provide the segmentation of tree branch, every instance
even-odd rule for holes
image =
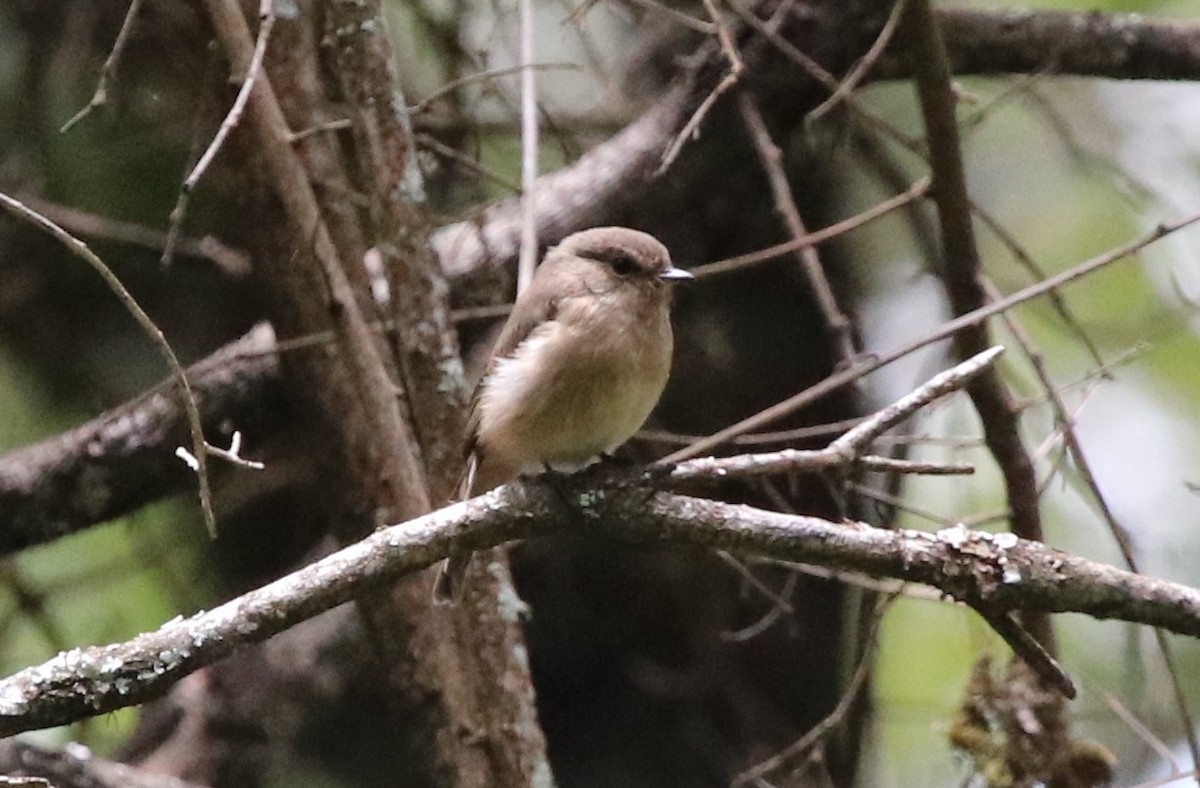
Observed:
[[[1042,73],[1132,79],[1200,80],[1200,26],[1150,20],[1143,15],[1036,11],[976,11],[939,9],[934,14],[956,76]],[[534,208],[539,239],[549,244],[580,228],[612,222],[633,205],[651,201],[663,188],[661,181],[648,176],[703,97],[709,95],[724,76],[724,55],[714,46],[705,55],[705,68],[700,68],[617,134],[591,150],[576,162],[538,180]],[[434,244],[448,274],[455,278],[484,267],[500,265],[515,259],[519,237],[519,197],[496,202],[469,220],[446,226],[435,235]],[[887,17],[869,18],[870,26],[833,36],[817,14],[805,24],[780,30],[795,47],[805,52],[828,52],[828,41],[836,41],[851,57],[865,51],[879,35]],[[911,77],[911,68],[895,43],[864,78],[863,83]],[[676,167],[668,179],[678,191],[703,190],[714,172],[703,168]],[[792,111],[778,102],[761,102],[770,124],[780,112]],[[763,73],[764,66],[757,62],[747,66],[749,73]]]
[[[188,417],[171,379],[156,388],[69,431],[0,456],[0,555],[10,554],[121,515],[194,483],[194,474],[173,454],[176,447],[188,441]],[[274,432],[286,419],[287,411],[273,330],[264,323],[186,371],[206,433],[214,434],[228,424],[247,433],[256,441]]]
[[[41,748],[31,743],[13,739],[0,742],[0,774],[6,777],[27,776],[42,779],[46,782],[29,782],[30,787],[41,785],[56,788],[204,788],[197,783],[159,774],[95,757],[88,748],[77,744],[68,744],[62,751],[53,751]]]
[[[910,530],[889,531],[854,522],[840,523],[649,490],[627,482],[594,487],[591,473],[544,482],[538,480],[508,484],[482,496],[376,532],[361,541],[285,577],[206,612],[171,622],[124,643],[70,650],[0,681],[0,736],[56,725],[146,701],[189,673],[249,643],[258,642],[297,623],[444,558],[515,540],[550,535],[567,527],[592,529],[606,536],[643,542],[684,544],[772,557],[933,586],[949,597],[997,616],[1016,610],[1078,613],[1159,627],[1200,638],[1200,590],[1172,582],[1138,575],[1015,537],[952,528],[933,533]]]
[[[939,9],[934,16],[947,43],[953,71],[959,74],[1031,74],[1048,70],[1054,74],[1123,79],[1200,80],[1200,27],[1193,23],[1158,21],[1141,14],[1115,14],[1091,12],[1065,12],[1020,10],[982,11],[959,9]]]

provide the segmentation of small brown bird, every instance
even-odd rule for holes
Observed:
[[[672,265],[667,248],[649,234],[622,227],[600,227],[575,233],[550,250],[518,299],[496,343],[471,407],[466,448],[468,468],[463,487],[464,495],[478,494],[523,474],[549,469],[573,471],[618,448],[641,427],[660,397],[669,374],[673,345],[669,313],[671,298],[669,283],[694,278]],[[439,585],[439,594],[451,589],[466,561],[449,563]]]

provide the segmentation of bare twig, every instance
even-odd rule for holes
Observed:
[[[754,98],[748,93],[742,93],[738,98],[743,121],[750,134],[771,188],[775,205],[793,242],[808,236],[782,165],[782,153],[771,137],[770,131]],[[833,356],[841,366],[850,366],[856,354],[851,323],[841,309],[813,244],[807,244],[796,249],[800,264],[825,323]]]
[[[808,113],[808,121],[816,121],[851,94],[878,60],[892,39],[903,13],[906,0],[895,0],[888,18],[872,46],[855,64],[847,75],[837,85],[830,97]]]
[[[580,65],[573,63],[536,63],[528,62],[527,64],[491,69],[462,77],[451,81],[443,85],[408,108],[409,112],[415,114],[423,112],[436,100],[453,92],[459,88],[477,82],[490,80],[516,73],[523,74],[527,71],[550,70],[580,70]]]
[[[879,602],[875,609],[865,644],[854,672],[838,703],[830,713],[794,743],[736,776],[731,783],[732,788],[740,788],[749,784],[761,785],[765,776],[782,768],[817,745],[824,737],[844,719],[862,691],[873,664],[873,653],[877,644],[878,629],[887,605],[896,597],[892,594]]]
[[[61,127],[60,132],[66,133],[96,109],[107,104],[109,83],[115,76],[117,67],[143,0],[131,0],[130,5],[111,51],[102,66],[98,83],[91,100]]]
[[[1200,210],[1171,222],[1161,224],[1146,234],[1122,246],[1110,250],[1044,280],[947,322],[929,334],[895,349],[875,355],[872,359],[851,369],[836,373],[791,397],[666,457],[664,461],[681,461],[704,453],[730,439],[765,426],[794,412],[825,395],[918,349],[951,336],[964,328],[980,323],[1017,305],[1047,293],[1125,257],[1166,236],[1200,220]]]
[[[1139,719],[1117,698],[1110,694],[1105,694],[1104,699],[1109,709],[1128,726],[1134,734],[1144,742],[1159,755],[1170,769],[1172,774],[1180,774],[1181,770],[1179,765],[1171,748],[1144,723]]]
[[[26,741],[7,739],[0,744],[0,786],[43,786],[47,788],[204,788],[200,784],[141,768],[100,758],[87,747],[76,743],[68,743],[61,751],[48,750]]]
[[[167,233],[136,223],[123,221],[23,194],[16,197],[25,204],[75,234],[128,244],[160,252],[166,247]],[[251,261],[248,252],[228,246],[212,235],[198,238],[184,237],[177,239],[176,248],[179,253],[191,257],[208,260],[224,274],[233,278],[241,278],[250,273]]]
[[[1129,569],[1135,572],[1139,569],[1128,530],[1118,521],[1097,481],[1074,428],[1074,417],[1067,409],[1047,369],[1043,358],[1022,326],[1010,315],[1005,314],[1005,320],[1009,329],[1020,344],[1029,360],[1050,404],[1066,450],[1087,489],[1095,502]],[[1189,747],[1194,769],[1200,769],[1200,739],[1197,735],[1189,703],[1171,645],[1161,631],[1155,631],[1156,643],[1163,657],[1172,689],[1173,697]],[[1000,294],[989,281],[983,280],[994,299]]]
[[[187,416],[192,445],[192,452],[197,462],[196,468],[202,512],[210,536],[216,538],[216,523],[213,511],[206,461],[207,449],[198,408],[185,371],[162,332],[106,264],[84,243],[47,218],[7,195],[0,193],[0,204],[14,216],[42,229],[91,266],[102,278],[151,339],[170,369],[179,388]]]
[[[162,258],[163,264],[169,264],[173,256],[175,244],[181,231],[190,197],[199,181],[205,173],[230,133],[238,124],[247,104],[262,66],[271,31],[275,21],[274,0],[260,0],[259,13],[259,30],[253,54],[234,102],[211,142],[181,186],[177,201],[170,215],[170,226]]]
[[[985,351],[934,377],[903,398],[867,417],[824,449],[807,451],[789,449],[771,453],[695,459],[675,466],[669,478],[674,481],[686,481],[704,477],[723,478],[802,470],[817,470],[844,467],[859,462],[872,469],[896,471],[909,465],[889,458],[866,458],[859,455],[879,435],[908,418],[918,410],[936,400],[964,387],[990,367],[1004,350],[998,346]],[[933,466],[943,472],[970,473],[969,466]]]
[[[668,169],[678,156],[687,141],[698,134],[700,125],[720,97],[738,82],[745,69],[744,63],[737,51],[731,32],[719,13],[713,0],[703,0],[705,8],[713,22],[722,54],[729,63],[730,69],[725,75],[713,88],[680,130],[664,153],[655,174],[660,175]]]
[[[815,246],[851,231],[902,207],[907,206],[925,196],[930,184],[929,179],[920,179],[904,192],[888,199],[860,213],[822,229],[792,240],[756,251],[698,266],[690,270],[697,279],[728,273],[767,261],[797,250]]]
[[[1012,256],[1038,280],[1046,279],[1047,273],[1021,245],[1014,236],[987,211],[977,203],[972,202],[972,212],[981,222],[1009,251]],[[1104,371],[1106,367],[1099,351],[1095,344],[1067,306],[1065,301],[1059,293],[1053,290],[1047,293],[1047,297],[1063,322],[1081,343],[1099,369]]]
[[[533,0],[519,0],[520,18],[521,98],[521,235],[518,262],[517,291],[522,292],[532,280],[539,250],[535,211],[535,191],[537,187],[539,151],[538,146],[538,114],[536,80],[533,66],[535,54],[535,38],[533,12]]]
[[[661,14],[667,18],[693,30],[708,35],[713,35],[717,33],[717,28],[714,23],[701,20],[657,0],[633,0],[636,4]]]
[[[131,511],[192,482],[171,454],[181,435],[189,433],[185,399],[175,394],[175,376],[155,388],[72,429],[42,441],[0,456],[0,556],[56,539]],[[243,424],[252,419],[257,440],[276,432],[288,418],[282,376],[276,353],[287,349],[277,347],[271,327],[262,324],[186,371],[204,425],[209,432],[226,423]]]
[[[474,159],[428,134],[418,133],[413,136],[417,143],[433,152],[462,166],[472,172],[477,173],[506,189],[518,194],[523,190],[520,183],[515,182],[506,177],[487,168]]]
[[[980,277],[981,262],[973,230],[960,141],[955,115],[956,99],[950,80],[949,64],[929,0],[910,0],[906,7],[903,26],[928,136],[933,183],[933,195],[941,228],[944,279],[948,298],[956,316],[967,313],[986,305],[987,299]],[[1005,479],[1013,530],[1025,538],[1042,539],[1042,528],[1032,464],[1021,442],[1017,420],[1017,410],[998,375],[993,372],[977,378],[969,390],[983,424],[988,445]],[[974,355],[991,344],[985,323],[978,323],[955,334],[954,345],[959,356]],[[1052,633],[1038,631],[1038,637],[1048,644]]]

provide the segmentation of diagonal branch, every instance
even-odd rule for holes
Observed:
[[[765,556],[934,586],[947,596],[998,617],[1014,610],[1076,613],[1155,626],[1200,638],[1200,589],[1139,575],[1015,537],[953,528],[933,533],[910,530],[890,531],[855,522],[835,523],[814,517],[781,514],[738,505],[646,490],[626,483],[595,487],[586,473],[547,484],[535,481],[509,484],[484,495],[381,530],[311,565],[209,611],[173,621],[124,643],[71,650],[0,681],[0,737],[96,715],[155,697],[188,673],[402,576],[420,570],[450,555],[585,526],[609,537],[646,542],[668,542]]]
[[[952,311],[958,317],[983,307],[988,300],[981,276],[981,261],[973,227],[960,138],[956,117],[957,97],[952,85],[946,50],[934,21],[930,0],[911,0],[907,7],[901,29],[907,45],[927,132],[932,174],[932,191],[941,230],[942,276]],[[1017,408],[995,370],[989,370],[974,381],[968,389],[982,422],[987,443],[1004,477],[1013,531],[1026,539],[1043,539],[1036,480],[1032,462],[1020,439]],[[991,344],[986,323],[980,322],[957,333],[953,340],[956,354],[962,359],[981,352]],[[1044,626],[1037,626],[1038,639],[1050,645],[1052,635]]]
[[[172,453],[189,436],[188,415],[183,402],[173,391],[174,378],[158,387],[71,430],[0,456],[0,556],[13,553],[122,515],[190,484],[194,475]],[[210,433],[229,423],[249,433],[256,442],[275,432],[286,419],[285,393],[272,329],[265,323],[186,370],[202,426]]]

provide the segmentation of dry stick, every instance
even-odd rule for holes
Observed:
[[[792,240],[797,240],[808,236],[782,165],[782,152],[772,139],[762,114],[753,96],[744,91],[739,97],[739,106],[743,121],[753,141],[770,186],[775,205]],[[852,334],[850,321],[841,309],[813,244],[808,244],[797,249],[796,253],[824,321],[838,366],[850,367],[857,353]]]
[[[778,621],[785,614],[792,613],[792,606],[785,601],[794,593],[800,574],[796,571],[791,571],[786,576],[783,587],[778,594],[772,593],[773,604],[763,616],[751,624],[736,630],[725,630],[718,633],[719,639],[724,642],[733,642],[737,643],[750,641],[765,632]],[[748,576],[752,576],[751,572],[722,550],[722,558],[727,557],[739,566],[739,571]]]
[[[521,292],[531,283],[538,256],[538,241],[535,211],[535,192],[538,173],[538,136],[537,97],[535,73],[532,67],[535,54],[535,41],[533,11],[533,0],[519,0],[520,22],[521,88],[520,117],[521,139],[521,230],[518,263],[517,292]]]
[[[418,114],[423,112],[436,100],[453,92],[459,88],[476,82],[489,80],[515,73],[523,74],[530,70],[550,70],[555,69],[580,71],[581,67],[577,64],[565,62],[537,63],[491,69],[462,77],[446,83],[407,109],[410,114]]]
[[[1045,279],[1047,275],[1045,271],[1021,245],[1012,234],[981,206],[972,201],[972,212],[1009,251],[1017,261],[1038,280]],[[1065,301],[1059,293],[1052,291],[1046,295],[1060,318],[1079,341],[1097,366],[1107,376],[1106,366],[1098,348],[1068,308]]]
[[[265,586],[186,619],[176,619],[124,643],[70,650],[0,681],[0,736],[61,724],[142,702],[159,694],[182,677],[231,653],[236,647],[261,640],[402,576],[425,568],[455,552],[562,532],[563,524],[580,522],[619,538],[678,543],[757,554],[934,586],[956,599],[998,615],[1016,608],[1071,612],[1162,627],[1192,637],[1200,637],[1200,589],[1140,575],[1075,556],[1007,534],[996,535],[957,528],[931,533],[906,529],[892,531],[854,522],[839,523],[661,492],[648,497],[643,488],[589,486],[587,479],[566,479],[554,487],[530,481],[505,485],[484,495],[375,532],[360,541]]]
[[[89,103],[68,120],[60,129],[60,133],[66,133],[98,107],[104,106],[107,102],[109,82],[114,76],[121,55],[127,42],[134,21],[144,0],[132,0],[111,51],[103,64],[96,89]]]
[[[636,4],[664,15],[669,19],[698,32],[708,35],[713,35],[717,33],[717,28],[715,24],[701,20],[656,0],[633,0]]]
[[[733,5],[743,20],[766,38],[782,53],[798,65],[816,80],[836,92],[841,86],[834,77],[819,64],[807,56],[751,12],[734,0]],[[860,118],[907,150],[922,159],[928,161],[928,153],[924,146],[901,132],[886,120],[865,107],[850,94],[843,97],[847,106]],[[1023,254],[1015,243],[1009,243],[1011,236],[979,206],[972,202],[971,209],[1013,252],[1021,263],[1040,276],[1046,276],[1029,256]],[[1055,309],[1069,327],[1076,327],[1078,337],[1099,365],[1103,364],[1092,342],[1082,330],[1057,293],[1051,292],[1049,296]]]
[[[353,128],[353,121],[347,118],[341,118],[312,125],[299,131],[291,131],[288,136],[288,143],[293,144],[306,139],[317,134],[327,132],[345,130]]]
[[[846,419],[787,430],[751,434],[738,437],[731,441],[734,445],[751,446],[777,443],[782,444],[841,433],[860,422],[862,417],[855,417]],[[678,446],[687,445],[704,437],[664,430],[644,429],[635,434],[638,439]]]
[[[742,4],[742,0],[731,0],[731,5],[745,23],[762,35],[782,54],[797,65],[810,76],[833,93],[837,92],[842,85],[831,73],[788,40],[778,33],[775,25],[760,18]],[[884,119],[864,107],[850,95],[846,95],[843,100],[857,115],[895,139],[907,149],[916,151],[920,148],[919,144],[902,133]],[[780,9],[786,8],[787,4],[781,4]]]
[[[1104,698],[1105,703],[1116,716],[1123,721],[1132,732],[1158,754],[1168,766],[1172,775],[1183,777],[1180,767],[1171,748],[1117,698],[1111,694],[1105,693]]]
[[[828,98],[807,114],[807,120],[816,121],[849,96],[884,52],[892,38],[904,11],[906,0],[896,0],[882,29],[869,49],[840,82]]]
[[[731,781],[731,788],[740,788],[752,783],[764,784],[765,775],[777,770],[813,747],[837,725],[844,719],[866,682],[872,664],[871,653],[877,645],[878,633],[885,609],[899,594],[894,592],[878,602],[863,651],[853,675],[838,703],[832,711],[799,739],[786,748],[739,774]]]
[[[140,224],[114,219],[27,195],[23,194],[16,197],[29,207],[49,218],[70,232],[103,240],[122,243],[160,252],[166,247],[166,233]],[[182,255],[208,260],[225,275],[241,279],[251,271],[251,256],[245,251],[229,246],[211,235],[198,238],[185,237],[178,240],[177,249]]]
[[[737,52],[727,26],[723,22],[712,0],[704,0],[704,6],[713,20],[721,50],[730,64],[730,70],[704,99],[667,148],[654,175],[658,176],[665,172],[678,156],[687,140],[697,133],[700,125],[718,99],[738,82],[745,68],[744,64]]]
[[[186,412],[198,480],[200,502],[206,527],[212,539],[217,537],[215,516],[213,512],[207,468],[207,449],[198,408],[184,369],[160,329],[141,307],[108,266],[84,244],[53,222],[5,194],[0,193],[0,204],[16,217],[41,228],[90,265],[102,278],[151,339],[169,367],[180,390]]]
[[[963,520],[944,515],[915,505],[898,495],[881,490],[874,489],[858,483],[851,483],[847,485],[847,490],[863,497],[922,519],[945,528],[960,524]]]
[[[1042,357],[1021,324],[1007,313],[1004,317],[1007,326],[1023,349],[1045,391],[1061,433],[1066,452],[1071,459],[1098,507],[1129,569],[1135,572],[1140,572],[1128,530],[1118,521],[1101,490],[1073,426],[1074,418],[1059,395]],[[1163,632],[1157,628],[1154,633],[1169,676],[1175,703],[1189,748],[1194,768],[1200,770],[1200,743],[1173,651]],[[995,286],[986,279],[984,283],[993,299],[999,295]]]
[[[1010,313],[1002,316],[1006,326],[1021,347],[1045,392],[1064,444],[1084,483],[1094,498],[1124,558],[1133,571],[1137,571],[1132,546],[1128,532],[1115,518],[1097,482],[1074,429],[1074,418],[1059,395],[1041,354],[1024,328]],[[991,300],[1003,296],[990,280],[982,279]]]
[[[175,205],[170,215],[170,224],[162,260],[163,265],[169,264],[172,259],[176,242],[181,231],[190,197],[199,181],[203,176],[219,151],[229,134],[238,124],[249,100],[264,59],[271,30],[275,21],[274,0],[260,0],[259,15],[259,31],[253,54],[238,93],[233,104],[208,147],[182,185]]]
[[[897,209],[908,205],[925,196],[931,184],[927,178],[921,178],[905,191],[853,216],[817,231],[792,240],[756,251],[698,266],[689,270],[698,279],[725,274],[768,261],[797,250],[815,246],[858,228]]]
[[[460,165],[467,170],[481,176],[518,195],[522,192],[521,184],[510,179],[486,167],[473,158],[442,142],[432,135],[424,133],[416,133],[413,138],[417,143],[438,155]]]
[[[930,0],[909,0],[902,21],[902,32],[923,116],[933,183],[932,192],[940,228],[944,288],[954,314],[961,315],[988,303],[981,279],[982,263],[975,238],[956,114],[957,101],[944,42],[939,33]],[[1020,435],[1019,412],[999,374],[991,369],[967,388],[983,426],[985,441],[1004,478],[1012,532],[1026,539],[1044,541],[1035,468]],[[1027,639],[1015,619],[984,617],[1014,648],[1014,652],[1048,685],[1055,686],[1064,697],[1073,697],[1073,687],[1064,687],[1046,664],[1057,651],[1054,632],[1048,614],[1027,612],[1021,622],[1034,636]],[[958,357],[976,353],[990,344],[988,325],[981,323],[955,335],[952,343]],[[1056,713],[1062,710],[1061,702],[1052,706]]]
[[[789,415],[832,391],[926,346],[951,336],[964,329],[978,324],[1017,305],[1052,291],[1126,256],[1166,236],[1200,220],[1200,210],[1172,222],[1163,223],[1144,235],[1124,245],[1099,255],[1037,283],[947,322],[926,336],[889,351],[875,355],[873,360],[850,369],[836,373],[784,400],[663,458],[662,462],[677,462],[703,454],[731,439],[760,428]]]
[[[345,347],[354,349],[342,355],[348,371],[355,378],[359,393],[368,403],[364,410],[374,432],[397,449],[385,458],[390,467],[381,472],[404,488],[404,495],[397,496],[411,515],[431,509],[424,471],[412,450],[401,450],[414,445],[414,439],[404,422],[395,416],[398,406],[395,387],[387,374],[369,325],[361,311],[324,220],[307,172],[287,142],[291,132],[269,80],[258,80],[248,106],[252,125],[260,138],[263,159],[297,237],[310,242],[310,250],[327,285],[335,331]],[[250,30],[236,0],[204,0],[218,38],[236,68],[243,65],[247,72],[258,47],[251,44]]]
[[[727,478],[735,476],[748,476],[798,470],[812,470],[842,467],[864,460],[859,454],[879,435],[908,418],[923,407],[953,392],[963,388],[991,367],[1003,351],[1002,347],[996,346],[962,362],[949,370],[943,371],[895,402],[867,417],[824,449],[807,451],[793,450],[719,458],[709,457],[692,460],[675,466],[668,478],[674,481],[686,481],[702,478]],[[964,466],[940,466],[954,468]]]

